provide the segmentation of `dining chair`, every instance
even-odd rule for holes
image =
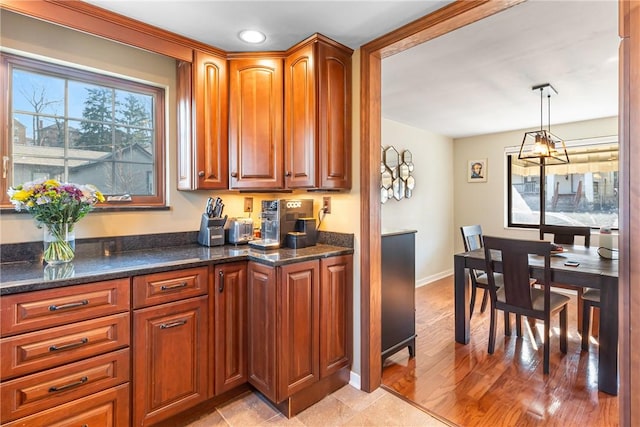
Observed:
[[[539,232],[540,240],[544,240],[547,234],[553,235],[553,243],[558,244],[572,245],[576,244],[576,237],[583,237],[584,247],[590,247],[591,228],[587,226],[572,226],[550,225],[540,225]],[[583,311],[581,305],[585,288],[566,284],[554,282],[552,286],[566,289],[575,290],[577,294],[577,329],[582,331],[583,321]]]
[[[544,240],[546,234],[550,234],[553,235],[553,243],[560,244],[567,244],[571,245],[575,244],[575,238],[581,236],[584,240],[584,246],[589,248],[590,244],[591,229],[587,226],[572,226],[550,225],[539,225],[539,236],[540,240]]]
[[[470,315],[471,317],[473,314],[477,292],[477,288],[483,289],[484,291],[480,312],[483,313],[486,309],[488,301],[488,280],[485,272],[472,269],[470,269],[469,274],[471,282]],[[464,247],[466,252],[482,248],[483,246],[483,239],[481,225],[471,225],[469,226],[461,226],[460,228],[463,239]],[[498,287],[501,287],[500,283],[496,283]],[[498,282],[502,279],[497,279]]]
[[[560,332],[560,349],[564,354],[567,350],[567,309],[569,297],[552,291],[548,285],[551,281],[551,270],[550,266],[551,246],[550,242],[512,239],[484,236],[484,246],[486,271],[488,278],[491,301],[490,333],[488,347],[488,353],[493,354],[495,346],[496,324],[497,311],[502,310],[507,318],[509,312],[528,317],[530,321],[536,319],[544,321],[544,331],[543,370],[544,374],[549,374],[549,346],[551,316],[559,312]],[[530,280],[529,255],[537,255],[544,257],[544,278],[540,284],[546,285],[541,289],[530,286]],[[496,271],[502,273],[502,288],[497,288],[495,276]]]
[[[582,294],[582,317],[583,317],[581,333],[582,336],[581,347],[583,351],[588,351],[590,332],[591,308],[600,308],[600,290],[598,289],[589,288]]]

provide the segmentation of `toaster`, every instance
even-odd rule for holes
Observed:
[[[253,239],[253,220],[250,218],[230,218],[227,222],[225,229],[225,234],[226,242],[232,244],[243,244],[247,243]]]

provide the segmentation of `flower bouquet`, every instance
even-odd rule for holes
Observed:
[[[101,192],[92,185],[81,185],[70,183],[61,183],[52,179],[46,180],[42,179],[9,188],[8,193],[12,203],[18,211],[25,210],[31,213],[36,221],[38,228],[45,227],[44,251],[43,258],[48,264],[57,264],[70,261],[74,258],[75,241],[73,233],[73,226],[90,211],[97,202],[101,202],[105,200]]]

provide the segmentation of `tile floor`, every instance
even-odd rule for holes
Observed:
[[[291,419],[287,419],[257,393],[249,392],[221,405],[214,411],[193,422],[185,427],[214,427],[279,426],[414,426],[440,427],[449,425],[440,421],[392,394],[380,388],[372,393],[367,393],[347,385]]]

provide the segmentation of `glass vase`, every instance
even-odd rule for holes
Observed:
[[[63,223],[56,223],[54,224],[46,224],[44,228],[44,249],[43,258],[46,263],[52,265],[66,263],[73,260],[75,253],[75,235],[73,231],[69,231],[71,224]]]

